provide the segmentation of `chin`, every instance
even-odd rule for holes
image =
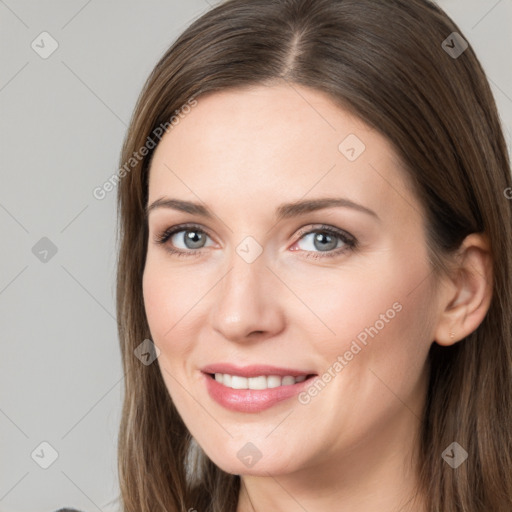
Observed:
[[[289,473],[300,469],[294,466],[298,463],[296,460],[291,461],[286,456],[278,455],[279,450],[272,450],[272,455],[266,458],[263,453],[260,458],[254,453],[251,460],[250,450],[240,452],[240,459],[237,454],[234,458],[226,459],[225,454],[221,457],[210,457],[213,462],[221,469],[225,472],[235,475],[254,476],[260,476],[277,475]]]

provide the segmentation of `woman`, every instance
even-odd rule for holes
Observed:
[[[192,23],[159,61],[141,92],[122,151],[118,195],[120,230],[117,300],[125,379],[125,396],[119,440],[119,470],[123,508],[125,512],[313,510],[467,512],[512,510],[512,332],[511,237],[510,163],[493,96],[480,63],[458,28],[438,6],[426,0],[227,0]]]

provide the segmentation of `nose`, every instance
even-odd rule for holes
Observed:
[[[276,335],[284,329],[285,323],[285,316],[279,298],[279,281],[270,269],[266,267],[267,262],[262,254],[255,261],[248,263],[235,252],[228,271],[215,288],[214,305],[211,311],[210,321],[213,329],[224,338],[239,343],[265,339]]]

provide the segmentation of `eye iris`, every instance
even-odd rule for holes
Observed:
[[[331,235],[324,233],[317,233],[314,238],[314,245],[316,249],[323,250],[328,250],[336,248],[337,243],[337,239]],[[325,240],[326,239],[330,239],[327,243],[319,246],[317,246],[317,242],[321,242]]]
[[[192,249],[196,249],[201,247],[204,242],[204,234],[197,231],[186,231],[185,234],[185,244],[188,248]],[[192,245],[191,247],[186,243],[191,241]]]

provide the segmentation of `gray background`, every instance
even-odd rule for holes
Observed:
[[[66,504],[87,511],[116,511],[111,501],[118,495],[116,459],[117,430],[120,417],[123,378],[115,321],[115,190],[99,201],[91,193],[117,170],[120,148],[134,104],[147,75],[174,39],[190,22],[218,2],[202,0],[177,1],[95,0],[50,1],[0,0],[0,144],[1,152],[0,225],[2,237],[0,264],[0,312],[2,340],[0,366],[0,512],[53,511]],[[512,126],[512,0],[446,0],[438,2],[460,27],[484,65],[497,101],[510,150]],[[39,53],[50,50],[52,42],[47,36],[38,36],[46,30],[58,44],[58,49],[45,60],[31,46],[33,40]],[[48,442],[59,456],[46,470],[39,465],[52,462],[52,451],[41,442]],[[50,246],[47,237],[58,251],[54,255]]]

